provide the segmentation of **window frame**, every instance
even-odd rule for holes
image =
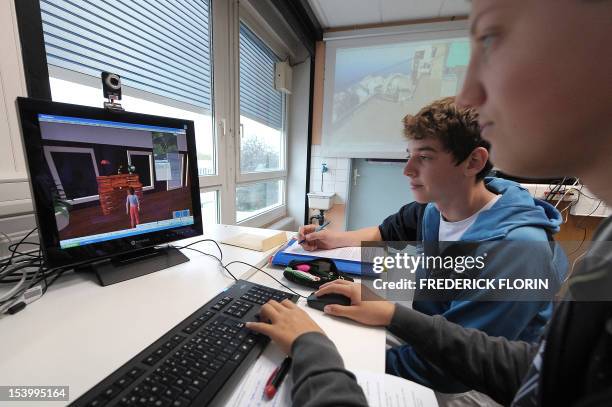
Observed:
[[[214,187],[210,187],[200,188],[200,194],[211,192],[215,192],[216,194],[216,201],[215,216],[216,216],[215,220],[215,224],[217,224],[221,223],[221,193],[222,193],[221,189],[217,186],[212,186]],[[207,224],[203,218],[203,222],[205,229],[207,225]],[[200,199],[202,203],[202,199],[200,198]]]
[[[281,166],[280,170],[261,171],[241,173],[241,132],[243,127],[240,121],[240,96],[239,89],[240,83],[239,68],[240,64],[239,55],[239,28],[241,23],[254,33],[262,43],[268,47],[281,60],[287,57],[288,53],[278,45],[258,22],[251,10],[240,6],[236,34],[238,42],[236,49],[236,66],[238,67],[236,81],[238,88],[235,95],[237,108],[237,139],[234,154],[236,173],[235,191],[238,187],[265,181],[282,180],[282,189],[281,204],[240,221],[236,220],[235,224],[243,226],[260,227],[271,224],[287,215],[287,200],[288,180],[287,161],[288,125],[289,119],[288,114],[289,94],[282,94],[282,114],[280,159]]]
[[[58,192],[63,199],[67,199],[64,191],[64,187],[60,177],[54,160],[52,157],[52,152],[69,153],[74,153],[89,154],[92,161],[92,167],[95,173],[96,177],[100,176],[98,171],[94,149],[90,147],[72,147],[66,146],[44,145],[43,148],[43,153],[49,165],[49,169],[56,185],[62,188]],[[99,200],[99,194],[95,194],[68,200],[69,204],[77,204]]]

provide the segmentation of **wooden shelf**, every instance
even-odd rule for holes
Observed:
[[[119,210],[125,210],[125,205],[128,187],[132,187],[135,191],[135,193],[141,203],[143,198],[142,187],[138,174],[116,174],[118,175],[102,176],[96,177],[98,186],[98,191],[101,209],[104,215],[108,215],[113,212]]]

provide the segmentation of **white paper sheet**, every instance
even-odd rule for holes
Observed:
[[[370,407],[437,407],[438,405],[434,392],[430,389],[415,383],[392,375],[362,371],[353,371],[364,392]],[[227,405],[232,407],[251,406],[257,407],[266,406],[282,407],[291,405],[290,393],[293,384],[289,374],[285,380],[273,400],[266,400],[263,396],[263,392],[267,379],[274,370],[283,361],[283,356],[276,348],[268,347],[240,383],[235,393]]]
[[[282,363],[284,356],[277,347],[268,346],[264,352],[239,383],[236,390],[226,406],[233,407],[241,407],[245,406],[254,407],[269,406],[274,407],[291,406],[290,391],[292,384],[291,374],[288,374],[272,400],[267,400],[263,395],[264,388],[267,381],[272,372]]]
[[[438,405],[434,391],[426,387],[399,377],[387,374],[375,373],[363,371],[356,371],[354,373],[368,401],[368,406],[373,407],[437,407]]]
[[[361,262],[361,247],[347,247],[325,250],[306,251],[300,246],[296,239],[293,244],[285,249],[284,252],[292,254],[310,256],[334,259],[340,259]]]

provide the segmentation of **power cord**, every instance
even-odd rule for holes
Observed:
[[[222,250],[219,244],[213,239],[203,239],[189,244],[184,246],[171,246],[178,249],[187,249],[195,251],[207,256],[211,257],[215,259],[220,263],[221,267],[227,271],[232,278],[236,281],[239,279],[229,270],[228,266],[235,264],[241,264],[246,265],[252,268],[256,269],[271,278],[283,287],[302,298],[306,298],[289,287],[280,281],[272,275],[264,270],[258,267],[248,263],[241,261],[232,261],[226,264],[222,263],[223,254]],[[201,242],[212,242],[216,245],[218,250],[220,254],[220,258],[208,253],[193,248],[189,246],[191,246]]]
[[[13,243],[8,239],[10,243],[8,248],[11,253],[10,257],[0,263],[0,284],[16,284],[9,291],[2,295],[0,299],[0,315],[5,313],[12,314],[16,313],[24,309],[26,305],[42,297],[50,286],[66,271],[75,266],[73,265],[50,269],[45,267],[40,244],[33,242],[24,241],[38,229],[34,228],[27,233],[19,242]],[[37,254],[32,254],[36,251],[28,252],[23,252],[19,251],[20,245],[31,245],[38,246]],[[49,282],[48,278],[52,278]]]
[[[574,254],[580,250],[586,239],[587,231],[587,227],[585,226],[579,226],[579,224],[584,223],[584,219],[586,219],[597,211],[601,205],[603,201],[601,200],[600,200],[594,209],[580,221],[576,224],[577,229],[578,228],[583,229],[583,236],[581,241],[577,248],[566,256],[570,256]]]
[[[37,230],[37,228],[34,228],[27,233],[18,243],[9,245],[9,251],[11,251],[11,255],[8,260],[5,261],[1,263],[2,268],[0,271],[0,273],[4,272],[12,263],[14,257],[15,257],[17,250],[16,250],[33,232]],[[13,248],[12,250],[10,249]]]
[[[308,298],[298,293],[277,279],[275,277],[264,270],[258,267],[242,261],[233,261],[226,264],[225,266],[226,270],[228,266],[232,264],[243,264],[256,269],[260,271],[277,282],[278,283],[285,288],[295,294],[299,297],[304,298]]]

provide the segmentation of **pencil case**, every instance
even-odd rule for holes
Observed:
[[[339,279],[350,281],[354,281],[353,279],[339,272],[333,260],[327,259],[317,259],[308,261],[292,260],[285,269],[283,275],[290,281],[310,288],[314,288],[318,289],[323,284]]]

